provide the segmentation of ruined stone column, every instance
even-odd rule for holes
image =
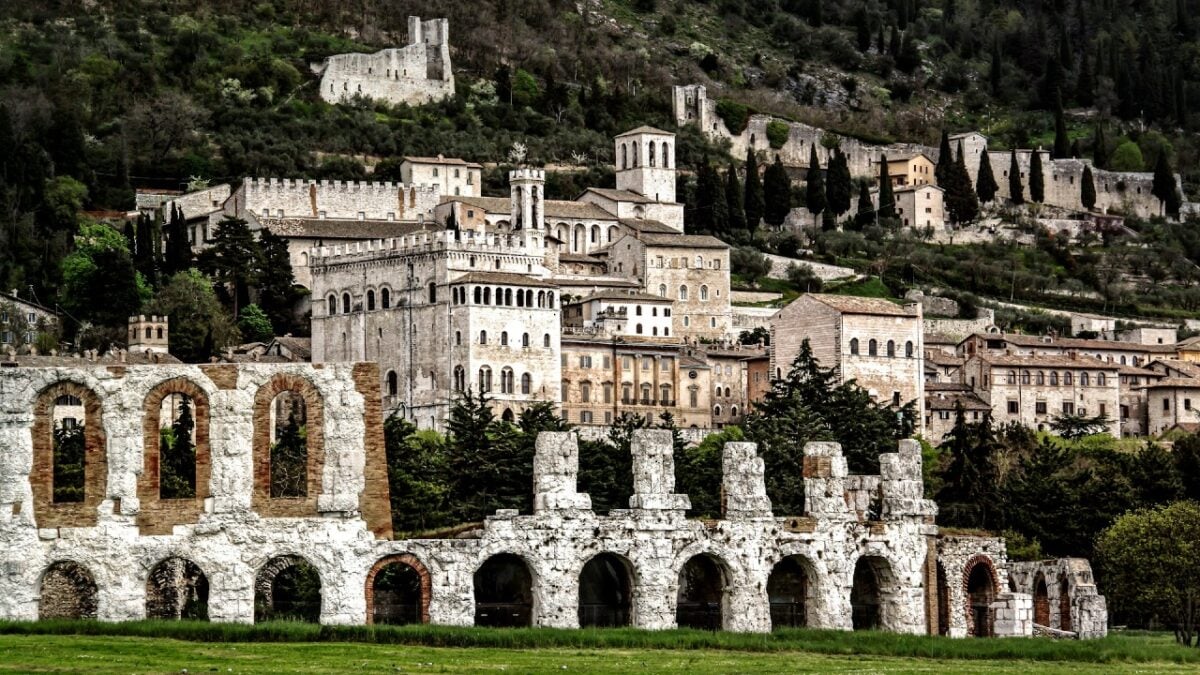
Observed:
[[[206,511],[217,514],[244,514],[250,512],[253,488],[253,454],[250,443],[254,436],[253,421],[254,403],[252,391],[231,389],[213,392],[210,403],[210,450],[212,458],[211,477],[211,506],[206,504]]]
[[[847,506],[845,495],[848,467],[840,445],[834,442],[810,442],[805,445],[804,450],[805,515],[816,518],[822,518],[837,521],[848,521],[856,519]]]
[[[534,491],[534,514],[558,512],[565,517],[578,516],[580,511],[590,512],[591,506],[590,495],[577,492],[578,458],[578,443],[576,434],[569,432],[541,432],[537,437],[533,469]]]
[[[757,447],[756,443],[740,442],[732,442],[724,444],[723,455],[723,467],[724,515],[727,520],[744,520],[772,518],[771,502],[766,492],[763,459],[756,454]]]
[[[672,434],[669,430],[655,429],[634,430],[631,449],[633,468],[634,493],[630,498],[630,507],[636,510],[665,512],[664,515],[683,516],[683,512],[690,508],[690,500],[687,495],[674,493],[675,483]]]

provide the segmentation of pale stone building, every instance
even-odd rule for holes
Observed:
[[[716,428],[740,424],[751,410],[752,400],[760,400],[770,382],[763,382],[762,375],[766,373],[767,353],[766,348],[734,345],[701,345],[700,350],[711,369],[712,391],[712,414],[713,424]],[[755,374],[759,377],[756,393],[757,399],[751,399]],[[751,372],[753,361],[758,361],[761,365],[757,372]]]
[[[672,299],[640,292],[609,291],[594,293],[568,303],[564,298],[562,319],[564,329],[580,329],[583,334],[592,333],[613,336],[648,337],[672,337]]]
[[[912,187],[935,184],[936,179],[934,175],[936,164],[925,152],[896,157],[888,157],[888,172],[893,188]]]
[[[982,422],[986,413],[991,410],[991,406],[984,401],[967,385],[959,382],[925,382],[925,426],[924,439],[938,446],[954,427],[959,406],[963,409],[966,423],[977,424]]]
[[[56,344],[60,330],[57,312],[30,299],[21,298],[14,288],[8,293],[0,292],[0,352],[11,351],[24,351],[36,346],[39,334],[49,335]]]
[[[1107,432],[1116,437],[1121,436],[1119,372],[1117,366],[1089,356],[1074,353],[1066,355],[1014,355],[978,353],[968,358],[962,369],[963,379],[991,408],[993,419],[998,423],[1016,422],[1037,430],[1050,430],[1050,424],[1061,415],[1105,416],[1109,419]]]
[[[451,65],[449,45],[449,24],[447,19],[422,20],[418,17],[408,17],[408,43],[405,47],[387,49],[371,54],[350,53],[332,56],[313,68],[321,77],[319,88],[322,99],[331,103],[347,102],[357,96],[398,104],[418,105],[454,96],[455,82]]]
[[[1000,355],[1072,355],[1089,356],[1106,363],[1122,366],[1142,366],[1157,358],[1171,358],[1175,353],[1175,346],[1171,344],[1143,344],[1139,342],[1056,337],[1048,335],[1038,336],[1009,333],[981,333],[966,337],[957,347],[957,354],[965,358],[977,354]]]
[[[944,190],[936,185],[921,184],[912,186],[898,188],[893,192],[897,217],[901,220],[902,226],[922,231],[931,228],[936,231],[946,228],[946,216],[944,204]]]
[[[813,354],[824,367],[836,367],[840,382],[854,380],[879,403],[900,406],[915,402],[917,416],[914,421],[919,433],[924,421],[924,384],[922,314],[919,304],[900,305],[883,299],[809,293],[801,296],[774,316],[771,323],[772,371],[775,377],[786,377],[805,340],[809,341]]]
[[[404,158],[401,164],[401,179],[404,184],[415,185],[430,185],[439,187],[439,195],[475,197],[480,196],[482,181],[482,165],[457,158],[449,158],[439,155],[435,157],[423,157],[409,156]]]

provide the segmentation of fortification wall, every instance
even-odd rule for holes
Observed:
[[[448,32],[448,19],[436,19],[422,22],[419,18],[409,17],[409,44],[403,47],[386,49],[370,54],[353,53],[330,56],[320,67],[321,76],[320,93],[322,98],[331,103],[343,102],[359,96],[400,104],[419,105],[454,95],[455,85],[450,62]]]
[[[246,178],[227,207],[228,214],[241,216],[248,211],[260,217],[317,218],[352,220],[415,221],[431,219],[434,209],[440,201],[440,190],[438,186],[385,182],[310,180],[306,179]]]

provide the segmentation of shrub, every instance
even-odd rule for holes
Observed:
[[[717,101],[716,109],[716,113],[723,121],[727,129],[733,134],[740,134],[747,128],[751,111],[746,105],[727,99],[721,99]]]
[[[767,137],[771,148],[776,149],[782,148],[786,143],[789,137],[790,127],[786,122],[774,119],[768,123],[766,130]]]

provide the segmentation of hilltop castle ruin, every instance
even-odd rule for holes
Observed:
[[[332,56],[313,68],[321,75],[320,92],[322,99],[331,103],[343,102],[358,96],[399,104],[419,105],[454,95],[455,85],[449,50],[449,24],[447,19],[435,19],[423,21],[418,17],[408,17],[408,43],[405,47],[387,49],[371,54],[350,53]]]

